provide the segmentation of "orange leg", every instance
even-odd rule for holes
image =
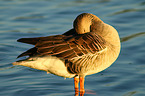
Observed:
[[[75,94],[78,94],[79,90],[79,85],[78,87],[79,82],[79,78],[78,77],[74,77],[74,81],[75,89]]]
[[[82,93],[82,96],[83,96],[83,95],[85,92],[84,85],[84,81],[85,81],[84,77],[79,77],[80,83],[80,96]]]

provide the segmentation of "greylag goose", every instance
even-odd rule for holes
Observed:
[[[118,33],[115,28],[105,23],[95,15],[88,13],[82,13],[74,20],[73,24],[73,28],[61,35],[48,36],[44,37],[28,38],[22,38],[17,41],[20,42],[31,44],[36,46],[19,55],[18,57],[29,56],[29,57],[24,60],[20,60],[12,63],[14,64],[12,65],[20,65],[30,67],[35,69],[42,70],[55,75],[67,78],[74,78],[75,92],[77,93],[79,92],[83,94],[85,93],[84,84],[84,79],[86,75],[89,75],[97,73],[109,67],[117,58],[120,52],[120,39]],[[78,83],[80,83],[80,91],[79,88]]]

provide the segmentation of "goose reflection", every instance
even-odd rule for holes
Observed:
[[[30,38],[22,38],[17,41],[20,42],[31,44],[36,46],[19,55],[18,57],[29,56],[27,59],[14,62],[13,61],[13,65],[20,65],[30,67],[35,69],[42,70],[55,75],[67,78],[74,78],[74,80],[75,96],[79,96],[78,95],[82,96],[85,92],[84,86],[85,76],[97,73],[109,67],[117,58],[120,52],[120,41],[118,33],[113,27],[105,23],[95,15],[88,13],[82,13],[74,20],[73,27],[72,29],[68,31],[61,35],[48,36],[44,37]],[[80,83],[80,89],[79,87],[78,83],[79,85]]]

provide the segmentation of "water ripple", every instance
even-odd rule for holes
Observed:
[[[118,31],[121,38],[121,43],[122,49],[119,57],[117,61],[109,68],[97,74],[94,74],[90,76],[86,76],[86,82],[85,86],[86,92],[85,96],[144,96],[145,92],[144,76],[145,70],[145,26],[144,28],[145,22],[145,7],[144,9],[145,1],[143,0],[124,0],[126,1],[118,0],[0,0],[0,63],[0,83],[1,81],[0,90],[0,95],[3,96],[52,96],[70,96],[74,95],[73,84],[73,79],[68,79],[64,80],[64,78],[58,77],[51,74],[46,74],[46,72],[20,66],[12,66],[11,62],[15,62],[17,55],[18,55],[32,46],[26,44],[25,46],[21,43],[16,42],[17,39],[24,37],[36,37],[53,35],[57,34],[61,34],[72,28],[72,23],[76,16],[81,13],[86,12],[93,13],[99,17],[105,22],[109,24],[114,26]]]

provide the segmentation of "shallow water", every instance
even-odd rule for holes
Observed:
[[[33,46],[25,44],[16,42],[17,38],[28,37],[34,37],[50,35],[61,34],[72,28],[72,23],[76,16],[81,13],[86,12],[95,14],[99,17],[105,22],[109,24],[114,26],[118,31],[122,41],[122,49],[119,57],[115,63],[109,68],[97,74],[86,76],[85,88],[86,90],[85,96],[145,96],[145,39],[145,0],[0,0],[0,96],[74,96],[73,83],[73,79],[65,79],[61,77],[55,76],[42,71],[36,70],[30,68],[19,66],[12,66],[11,62],[14,62],[19,54],[24,51]]]

